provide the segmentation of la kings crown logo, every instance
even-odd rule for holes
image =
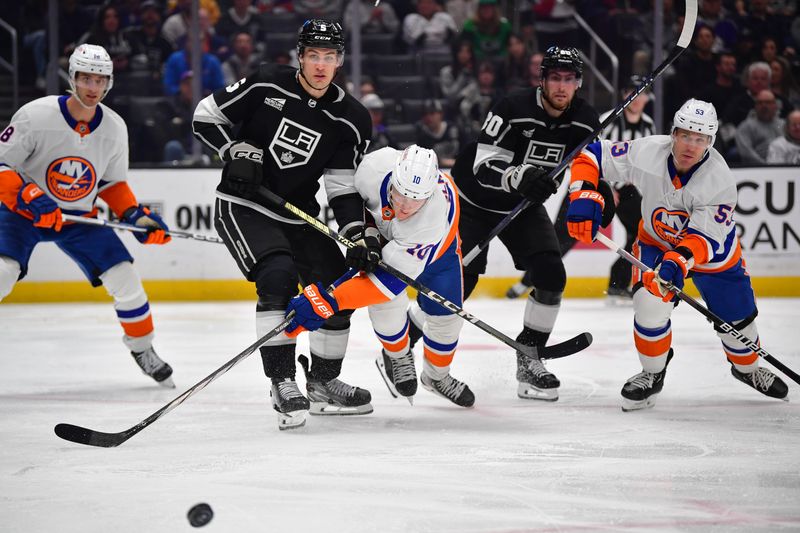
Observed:
[[[321,134],[284,117],[279,124],[275,134],[269,146],[269,151],[279,168],[284,169],[300,166],[306,164],[313,154],[318,144]]]

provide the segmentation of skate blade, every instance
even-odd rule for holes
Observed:
[[[373,408],[370,403],[358,406],[342,406],[325,402],[319,402],[311,401],[310,414],[317,416],[341,416],[364,415],[369,414],[373,412]]]
[[[554,402],[558,400],[558,388],[542,389],[536,387],[528,383],[519,382],[518,387],[517,394],[519,398],[529,400],[536,400]]]
[[[280,431],[295,429],[305,426],[307,410],[298,410],[296,411],[291,411],[286,413],[276,412],[278,420],[278,427]]]
[[[425,384],[421,379],[420,382],[421,386],[426,390],[434,394],[434,395],[443,399],[458,407],[468,409],[473,407],[473,405],[461,405],[457,403],[450,398],[441,393],[433,387]]]
[[[376,367],[377,367],[380,374],[389,391],[393,398],[398,398],[400,395],[389,378],[388,377],[385,366],[383,362],[382,356],[378,356],[375,360]]]
[[[621,408],[623,412],[626,412],[651,408],[655,405],[658,394],[654,394],[644,400],[635,401],[623,397]]]
[[[156,382],[159,386],[165,388],[172,389],[176,388],[176,386],[171,376],[159,382]]]

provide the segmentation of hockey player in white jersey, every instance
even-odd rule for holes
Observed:
[[[171,367],[159,358],[152,346],[153,326],[148,300],[139,277],[132,265],[133,259],[113,230],[107,227],[62,222],[62,213],[96,218],[98,210],[95,203],[99,196],[123,222],[148,228],[148,233],[133,233],[143,244],[164,244],[170,240],[165,222],[157,215],[138,203],[126,181],[128,170],[128,139],[126,126],[122,118],[100,102],[113,86],[113,63],[105,49],[98,45],[84,44],[76,48],[69,60],[69,80],[72,95],[42,97],[25,105],[14,114],[9,125],[0,135],[0,291],[0,301],[9,294],[17,281],[26,275],[31,254],[38,242],[53,242],[76,262],[93,286],[103,285],[114,300],[114,307],[124,332],[123,340],[142,371],[162,386],[173,387]]]
[[[598,229],[603,200],[596,191],[598,180],[632,182],[642,194],[642,223],[632,253],[653,270],[646,272],[634,271],[634,342],[644,371],[629,378],[622,390],[624,411],[652,407],[663,386],[667,365],[673,354],[671,346],[672,334],[670,317],[677,300],[667,285],[683,288],[685,278],[691,276],[708,308],[749,338],[758,340],[755,299],[738,240],[733,216],[737,200],[735,181],[725,160],[713,147],[719,123],[713,104],[691,98],[675,113],[671,135],[655,135],[632,141],[614,142],[602,141],[589,144],[573,163],[570,186],[570,203],[567,220],[570,235],[584,242],[593,242]],[[730,334],[716,330],[734,377],[770,397],[785,399],[788,386],[768,369],[760,367],[758,355]]]
[[[458,194],[451,178],[439,170],[435,152],[412,145],[402,152],[391,148],[384,148],[366,156],[356,171],[355,186],[365,203],[369,229],[364,235],[362,246],[348,249],[346,264],[359,274],[338,285],[330,296],[321,284],[308,285],[290,304],[286,312],[293,310],[297,313],[286,331],[289,336],[320,327],[331,310],[368,308],[373,327],[384,349],[375,361],[392,395],[412,398],[417,389],[417,377],[409,341],[409,320],[406,284],[376,266],[380,259],[459,306],[463,300],[460,243],[458,233],[459,205]],[[419,308],[414,318],[423,328],[424,357],[420,381],[424,388],[463,407],[472,407],[475,397],[468,386],[450,375],[449,368],[455,352],[462,323],[461,318],[419,294]]]

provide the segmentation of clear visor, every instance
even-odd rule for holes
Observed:
[[[401,212],[408,215],[412,214],[419,210],[423,206],[427,199],[412,199],[405,196],[398,192],[393,188],[390,193],[390,199],[392,206],[396,213]]]
[[[682,143],[693,146],[702,147],[704,148],[708,146],[710,140],[710,136],[703,134],[681,130],[674,133],[675,139]]]
[[[104,90],[108,85],[109,77],[100,75],[83,73],[77,73],[75,81],[75,86],[86,89],[91,89]]]

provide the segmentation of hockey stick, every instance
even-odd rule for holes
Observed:
[[[70,424],[61,423],[56,425],[54,429],[57,436],[63,439],[80,444],[99,447],[117,447],[165,415],[245,359],[270,339],[282,332],[289,324],[293,318],[293,313],[285,318],[282,322],[233,358],[157,411],[134,426],[126,430],[116,433],[106,433]]]
[[[748,338],[731,324],[723,320],[695,299],[687,294],[682,290],[670,284],[666,284],[668,289],[675,292],[676,296],[699,312],[718,328],[733,337],[783,372],[788,377],[800,385],[800,376],[770,354],[757,343]],[[652,270],[637,258],[616,244],[613,240],[598,232],[596,239],[623,258],[644,272]]]
[[[107,226],[112,228],[125,230],[138,233],[148,232],[148,228],[139,226],[97,218],[90,218],[66,214],[62,214],[62,220],[76,223],[100,226]],[[206,242],[223,243],[222,239],[218,237],[175,230],[167,230],[166,234],[173,237],[197,240]]]
[[[516,341],[477,318],[422,284],[381,260],[377,265],[382,269],[418,291],[431,300],[476,326],[507,345],[533,358],[544,359],[553,359],[571,355],[588,347],[592,341],[592,335],[586,331],[564,342],[540,348],[524,345]],[[259,187],[259,193],[264,199],[275,205],[285,209],[317,230],[331,238],[347,248],[352,248],[358,245],[342,236],[320,221],[263,187]]]
[[[645,79],[643,83],[612,111],[609,115],[598,127],[567,155],[562,160],[554,169],[549,172],[548,177],[554,180],[568,167],[574,158],[604,130],[618,118],[625,108],[641,93],[651,86],[654,81],[682,54],[690,43],[694,30],[697,14],[697,0],[686,0],[686,9],[683,27],[676,46],[662,63]],[[463,265],[467,266],[483,251],[496,236],[506,228],[518,214],[531,205],[531,201],[524,199],[498,223],[488,236],[474,247],[463,257]]]

